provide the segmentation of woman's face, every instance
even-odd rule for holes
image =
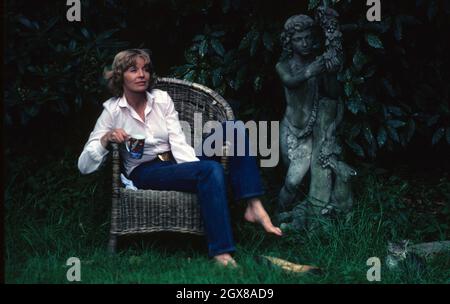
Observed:
[[[137,56],[135,64],[130,67],[124,72],[123,81],[123,86],[124,92],[131,92],[138,93],[145,92],[149,85],[150,75],[148,64],[146,64],[143,58]]]

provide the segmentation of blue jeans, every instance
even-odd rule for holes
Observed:
[[[208,252],[211,257],[219,254],[232,252],[236,251],[231,228],[227,197],[226,177],[222,166],[219,162],[220,156],[207,157],[199,156],[200,162],[189,162],[178,164],[174,161],[152,161],[141,164],[131,172],[130,178],[138,189],[170,190],[197,193],[208,245]],[[235,200],[242,200],[260,196],[264,193],[255,156],[249,156],[249,141],[244,128],[234,128],[235,141],[241,135],[245,143],[245,156],[237,156],[236,146],[233,142],[234,156],[229,156],[228,160],[229,168],[229,180]],[[226,139],[224,126],[224,140]]]

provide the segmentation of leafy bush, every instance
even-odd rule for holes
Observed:
[[[165,61],[172,67],[170,75],[201,83],[216,90],[233,103],[239,106],[237,113],[240,119],[280,120],[284,109],[282,85],[274,68],[281,52],[279,37],[284,21],[293,14],[308,13],[319,5],[332,5],[340,14],[346,58],[343,70],[339,74],[347,110],[342,131],[350,151],[362,158],[374,158],[381,151],[405,147],[414,138],[426,138],[431,145],[450,143],[449,82],[449,45],[445,38],[448,34],[450,9],[449,0],[429,0],[402,2],[382,1],[382,21],[372,23],[366,20],[367,7],[364,2],[348,0],[343,1],[312,0],[308,2],[294,1],[278,5],[272,1],[204,0],[189,4],[180,0],[165,1],[142,0],[125,3],[113,0],[101,2],[82,1],[82,23],[73,24],[65,20],[67,6],[60,4],[48,4],[37,9],[25,1],[8,2],[5,63],[8,74],[5,93],[5,121],[9,126],[26,125],[30,118],[42,116],[43,111],[70,115],[81,112],[87,102],[98,106],[101,101],[101,71],[117,51],[127,46],[119,38],[124,37],[136,47],[140,45],[151,46],[153,53],[159,54],[158,62]],[[166,75],[168,68],[158,70],[159,75]],[[150,18],[152,22],[141,22]]]
[[[373,23],[366,20],[367,7],[359,1],[328,1],[310,0],[307,8],[311,10],[320,5],[333,5],[341,15],[341,24],[344,35],[344,47],[347,58],[343,70],[337,75],[342,84],[347,111],[343,133],[349,147],[357,156],[374,158],[379,150],[385,148],[391,150],[397,146],[405,147],[416,134],[430,137],[433,145],[445,139],[450,144],[448,72],[449,62],[444,56],[449,44],[443,39],[444,35],[430,38],[430,33],[443,33],[449,22],[450,8],[449,1],[418,1],[414,4],[383,2],[382,21]],[[196,81],[212,87],[226,96],[234,95],[246,101],[246,109],[243,113],[253,117],[258,115],[262,109],[276,110],[273,100],[263,96],[275,86],[282,86],[274,78],[274,66],[280,53],[279,36],[283,21],[292,14],[301,12],[300,6],[294,10],[284,10],[280,16],[277,7],[269,7],[260,1],[251,1],[244,3],[224,0],[206,8],[211,13],[219,11],[231,20],[207,24],[202,33],[192,38],[192,44],[185,52],[186,64],[173,68],[173,75],[192,81]],[[231,2],[239,14],[235,14],[230,8]],[[269,96],[275,96],[280,100],[281,96],[269,92]]]
[[[68,115],[79,111],[84,103],[99,102],[99,97],[102,92],[102,76],[100,72],[118,50],[126,46],[125,42],[119,41],[112,36],[121,28],[112,28],[106,29],[100,26],[90,27],[89,23],[71,23],[66,20],[66,9],[65,2],[59,6],[53,5],[39,7],[39,11],[35,11],[36,7],[27,1],[8,2],[7,24],[8,24],[5,62],[8,73],[5,92],[6,110],[5,121],[7,125],[27,125],[30,119],[38,116],[46,111],[57,114]],[[83,1],[82,19],[95,20],[95,11],[90,1]],[[53,16],[48,19],[43,16]],[[103,24],[108,26],[108,21]]]

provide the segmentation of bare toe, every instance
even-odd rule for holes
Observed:
[[[273,225],[269,216],[260,202],[256,204],[248,207],[245,213],[244,218],[248,221],[254,223],[258,223],[262,225],[266,232],[271,233],[272,233],[278,236],[282,236],[282,232],[280,228]]]
[[[229,267],[236,268],[237,266],[237,264],[235,260],[229,255],[219,255],[214,257],[214,260],[215,258],[217,264],[224,267]]]

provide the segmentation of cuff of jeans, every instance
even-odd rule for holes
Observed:
[[[232,253],[236,251],[236,247],[232,246],[225,249],[222,249],[214,251],[209,250],[209,255],[211,258],[218,255],[226,253]]]
[[[235,200],[237,201],[242,200],[249,199],[257,197],[259,197],[265,194],[265,192],[263,191],[257,191],[259,192],[247,193],[246,193],[240,196],[235,196]]]

